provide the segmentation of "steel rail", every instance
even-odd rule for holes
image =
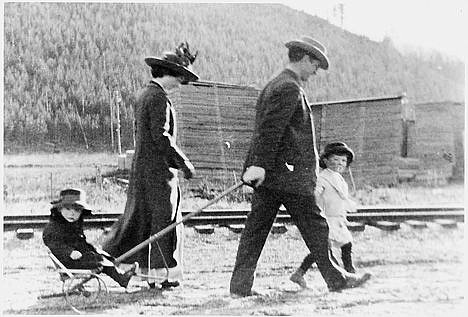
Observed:
[[[135,246],[131,249],[126,252],[115,259],[115,263],[119,263],[144,248],[148,245],[157,240],[167,233],[175,229],[175,227],[181,224],[185,221],[189,220],[201,213],[208,207],[215,203],[230,193],[236,190],[242,186],[243,182],[241,181],[227,189],[222,193],[213,199],[204,204],[204,205],[196,210],[191,212],[184,216],[179,220],[171,224],[165,228],[155,234],[151,235],[149,238]]]
[[[348,220],[357,222],[368,223],[379,221],[383,221],[402,222],[408,220],[430,221],[436,219],[451,219],[464,222],[464,207],[460,206],[429,206],[407,207],[395,206],[373,207],[359,207],[357,212],[348,214]],[[187,220],[184,224],[188,226],[203,225],[219,225],[224,226],[232,224],[243,224],[247,218],[248,210],[244,209],[207,209],[199,214]],[[49,222],[49,215],[42,214],[30,215],[10,215],[3,215],[3,226],[4,230],[14,230],[22,228],[43,228]],[[99,212],[88,216],[84,221],[84,226],[90,228],[103,228],[111,226],[123,213],[107,213]],[[275,222],[284,223],[290,223],[291,219],[288,213],[281,207]],[[185,216],[190,212],[183,212],[182,215]]]

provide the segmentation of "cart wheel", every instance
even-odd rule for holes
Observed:
[[[64,281],[62,286],[63,288],[63,292],[65,295],[65,299],[67,303],[75,312],[80,313],[87,307],[91,306],[96,303],[102,291],[107,292],[107,288],[104,282],[98,275],[94,274],[77,274],[72,278],[70,278]]]

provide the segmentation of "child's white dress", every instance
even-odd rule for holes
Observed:
[[[333,245],[339,247],[353,241],[352,236],[347,227],[347,220],[346,216],[347,212],[355,212],[356,210],[355,204],[349,197],[348,186],[341,174],[326,168],[321,171],[317,180],[315,192],[317,203],[321,208],[329,226],[329,238],[333,243]]]

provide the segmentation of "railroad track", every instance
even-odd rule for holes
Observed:
[[[357,222],[364,224],[372,224],[379,221],[398,222],[403,222],[408,220],[431,221],[439,219],[444,219],[453,220],[459,222],[464,222],[464,207],[460,206],[450,207],[443,206],[413,207],[388,206],[386,207],[365,207],[359,208],[357,212],[348,215],[348,221]],[[213,225],[224,226],[236,224],[243,224],[247,216],[248,210],[244,209],[223,209],[221,210],[209,209],[204,211],[200,214],[189,219],[184,224],[188,226],[207,225]],[[43,228],[47,223],[49,219],[49,215],[41,214],[35,215],[4,215],[3,220],[3,227],[5,231],[26,228]],[[106,228],[111,226],[123,213],[109,213],[99,212],[85,218],[84,226],[88,228]],[[292,218],[281,208],[276,219],[276,223],[290,223]],[[190,212],[183,212],[184,216]]]

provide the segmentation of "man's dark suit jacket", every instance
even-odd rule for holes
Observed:
[[[315,146],[315,136],[312,113],[300,84],[298,76],[292,70],[286,69],[269,82],[262,91],[257,101],[256,109],[255,128],[253,137],[244,168],[254,165],[264,168],[266,172],[266,177],[264,182],[261,186],[272,189],[303,195],[313,195],[318,169],[318,155]]]

